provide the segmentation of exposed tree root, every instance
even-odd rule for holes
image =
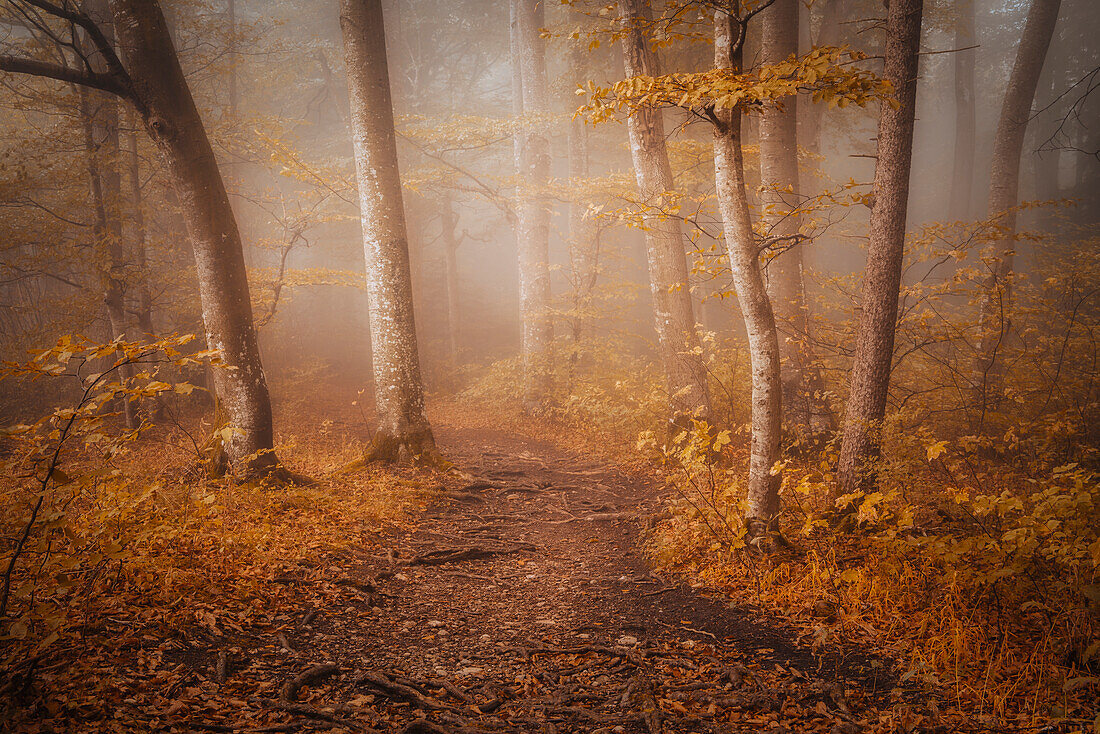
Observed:
[[[280,700],[284,703],[293,703],[297,698],[298,694],[302,688],[323,679],[339,673],[340,667],[333,663],[328,663],[312,666],[285,684],[280,692]]]

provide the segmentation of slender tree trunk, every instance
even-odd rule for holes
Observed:
[[[230,119],[236,123],[239,103],[238,94],[237,65],[238,61],[237,54],[237,47],[236,0],[227,0],[227,19],[229,42],[227,51],[230,56],[230,69],[228,81],[228,110]]]
[[[103,92],[78,88],[81,116],[88,155],[88,172],[95,214],[93,231],[98,246],[104,248],[106,266],[102,275],[104,297],[112,338],[130,339],[125,300],[126,282],[124,271],[127,264],[122,232],[119,112],[117,97]],[[114,43],[114,29],[104,0],[92,0],[85,5],[86,12],[97,24],[109,42]],[[139,423],[131,400],[122,399],[120,405],[125,427],[132,429]],[[107,71],[106,63],[93,48],[86,48],[85,52],[96,71],[103,74]],[[123,381],[133,377],[133,367],[126,365],[119,370],[119,376]]]
[[[598,276],[597,261],[597,230],[591,218],[587,216],[588,206],[586,201],[574,198],[569,205],[569,247],[570,277],[572,288],[571,349],[569,375],[569,390],[573,388],[581,341],[595,283]],[[583,190],[583,183],[589,175],[588,127],[582,118],[578,117],[570,122],[568,146],[568,172],[571,188],[575,191]],[[586,53],[582,44],[576,43],[571,47],[570,66],[577,84],[584,83],[586,67]]]
[[[884,76],[894,87],[898,107],[886,101],[881,107],[867,262],[862,291],[862,310],[856,338],[856,351],[851,376],[850,393],[843,426],[838,478],[840,493],[849,493],[868,488],[874,483],[873,465],[880,453],[879,432],[885,413],[891,370],[902,269],[913,138],[918,64],[923,0],[891,0],[888,10]]]
[[[962,50],[954,52],[955,132],[953,170],[950,194],[950,217],[955,220],[969,220],[973,215],[972,202],[976,138],[975,77],[975,63],[977,48],[966,48],[976,44],[974,0],[958,0],[956,6],[955,47]]]
[[[741,112],[734,110],[718,112],[714,140],[716,186],[735,290],[747,330],[751,367],[751,445],[746,514],[747,534],[750,539],[761,539],[774,524],[780,509],[779,490],[782,478],[779,472],[773,470],[781,455],[782,403],[780,350],[775,318],[761,271],[759,243],[754,235],[745,181],[742,144]],[[715,68],[741,71],[741,45],[736,43],[732,20],[728,12],[718,11],[715,18]]]
[[[425,415],[413,306],[411,274],[384,34],[381,0],[341,0],[340,22],[343,33],[366,264],[376,403],[380,421],[367,459],[395,460],[406,450],[409,456],[437,460],[433,434]]]
[[[794,212],[800,207],[801,190],[799,176],[797,121],[797,97],[784,99],[783,107],[768,106],[760,116],[760,157],[763,217],[769,237],[777,238],[780,254],[769,262],[766,270],[768,291],[782,332],[780,346],[784,417],[789,429],[799,437],[830,430],[831,416],[823,398],[823,382],[808,342],[808,322],[804,280],[803,247],[799,239],[802,217]],[[799,15],[799,0],[778,0],[761,13],[763,43],[761,61],[766,64],[779,63],[798,53]]]
[[[670,430],[688,429],[690,418],[710,419],[711,402],[699,336],[696,330],[689,285],[683,234],[679,220],[661,215],[668,202],[667,195],[675,188],[666,146],[662,112],[659,108],[643,107],[632,112],[627,120],[631,153],[640,195],[646,209],[643,220],[655,324],[670,402]],[[622,40],[624,65],[627,77],[659,75],[657,60],[639,26],[648,16],[648,3],[644,0],[619,0],[624,34]]]
[[[137,321],[139,329],[146,335],[156,334],[152,317],[152,308],[147,255],[147,234],[144,213],[142,189],[140,177],[140,161],[137,126],[140,120],[135,113],[132,128],[129,138],[128,166],[135,261],[140,280],[137,307]]]
[[[142,106],[143,124],[160,149],[182,205],[193,245],[208,346],[220,351],[225,367],[213,370],[219,408],[235,431],[224,446],[226,457],[235,472],[243,476],[266,474],[279,465],[274,452],[271,403],[256,339],[240,235],[211,145],[182,71],[159,3],[154,0],[110,0],[122,57]]]
[[[821,7],[822,15],[816,39],[809,45],[816,46],[834,46],[840,42],[842,22],[848,18],[852,10],[852,0],[819,0],[813,4],[813,8]],[[826,110],[828,106],[824,104],[798,105],[799,128],[798,137],[801,145],[812,154],[820,153],[820,136]]]
[[[1003,389],[1003,366],[997,359],[1011,328],[1008,312],[1012,301],[1012,276],[1014,269],[1016,214],[1012,210],[1018,203],[1021,153],[1037,85],[1056,24],[1061,0],[1032,0],[1012,71],[1005,93],[993,145],[988,212],[990,218],[999,216],[1004,235],[993,246],[993,262],[984,283],[981,304],[981,338],[975,369],[976,398],[979,407],[978,430],[982,430],[988,408],[998,402]]]
[[[458,364],[462,319],[459,296],[459,281],[457,259],[457,252],[460,242],[455,232],[460,218],[455,214],[450,196],[445,194],[440,205],[441,223],[445,262],[445,278],[447,301],[449,357],[453,366]]]
[[[552,387],[550,352],[553,334],[550,312],[551,288],[549,265],[549,230],[550,210],[541,189],[549,180],[551,165],[549,141],[544,131],[545,121],[525,124],[518,160],[521,191],[518,209],[518,247],[521,315],[523,324],[524,405],[528,411],[538,411],[548,400]],[[546,76],[545,43],[539,34],[544,22],[544,2],[540,0],[513,0],[515,24],[523,113],[530,115],[546,114],[549,110],[549,93]]]

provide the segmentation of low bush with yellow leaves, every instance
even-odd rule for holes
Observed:
[[[701,423],[665,445],[644,433],[638,447],[653,456],[671,494],[667,517],[650,536],[651,555],[657,564],[783,614],[813,646],[848,642],[876,646],[901,660],[901,680],[952,692],[960,718],[986,715],[1001,723],[1033,722],[1051,716],[1097,717],[1095,693],[1100,676],[1100,475],[1075,463],[1051,466],[1020,450],[1019,442],[965,436],[952,442],[930,440],[925,431],[900,431],[901,419],[886,426],[887,457],[880,464],[878,490],[832,498],[829,492],[835,458],[828,448],[816,463],[792,461],[785,467],[783,531],[799,548],[798,552],[765,558],[744,547],[744,482],[729,433]]]
[[[142,654],[142,639],[164,639],[198,625],[217,635],[233,634],[281,609],[301,606],[301,592],[271,580],[300,561],[324,568],[350,567],[353,552],[377,542],[381,519],[397,520],[410,505],[425,503],[430,493],[421,477],[374,469],[350,475],[333,471],[358,455],[362,447],[316,427],[323,417],[296,410],[296,426],[305,436],[300,447],[296,434],[281,437],[280,456],[320,479],[315,485],[276,489],[208,477],[196,436],[212,427],[194,416],[174,414],[170,420],[153,421],[154,402],[189,396],[198,388],[172,378],[204,362],[220,362],[214,352],[184,353],[189,334],[146,343],[115,341],[100,345],[80,337],[65,337],[27,363],[4,365],[2,378],[13,383],[47,380],[64,381],[69,402],[47,411],[38,421],[5,427],[0,456],[0,538],[0,719],[13,725],[42,717],[70,719],[79,731],[116,730],[119,702],[133,695],[134,680],[124,656]],[[134,402],[141,424],[127,430],[118,419],[122,400]]]

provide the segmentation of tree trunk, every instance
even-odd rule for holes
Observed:
[[[768,292],[782,333],[780,346],[784,417],[789,430],[801,437],[831,430],[831,416],[822,396],[824,388],[820,370],[816,369],[808,338],[808,323],[804,281],[803,246],[799,239],[802,220],[795,212],[800,205],[801,192],[798,167],[797,98],[793,96],[783,101],[783,107],[767,106],[760,117],[761,204],[768,237],[777,239],[778,255],[767,264],[766,272]],[[797,0],[778,0],[761,13],[763,43],[761,61],[765,64],[777,64],[798,53],[799,13]]]
[[[913,138],[918,64],[923,0],[891,0],[888,10],[884,76],[894,87],[898,108],[885,101],[881,107],[867,262],[862,291],[862,307],[848,401],[843,428],[838,478],[840,492],[847,493],[869,489],[874,483],[873,465],[880,453],[879,432],[885,413],[890,378],[902,269]]]
[[[780,509],[779,492],[782,476],[773,470],[781,455],[782,399],[779,344],[775,318],[761,271],[760,249],[753,230],[744,174],[740,110],[716,112],[719,121],[714,130],[714,144],[716,187],[730,261],[733,282],[747,330],[751,367],[751,447],[746,514],[747,535],[750,540],[761,539],[774,525]],[[717,11],[715,21],[715,68],[741,71],[741,45],[736,43],[732,20],[727,12]]]
[[[229,42],[226,51],[230,57],[229,61],[230,67],[228,77],[228,112],[232,124],[236,124],[239,104],[238,93],[237,68],[237,50],[236,4],[235,0],[227,0],[227,31]]]
[[[972,199],[976,138],[975,63],[977,48],[966,48],[976,44],[974,0],[959,0],[956,5],[957,14],[954,42],[957,50],[954,55],[955,131],[952,183],[950,191],[950,217],[955,220],[969,220],[972,216]]]
[[[411,273],[386,52],[381,0],[341,0],[340,24],[343,33],[365,254],[376,402],[380,422],[366,459],[397,460],[404,451],[414,458],[437,459],[433,434],[424,413],[422,385],[413,308]]]
[[[182,205],[193,247],[208,346],[220,352],[225,365],[213,371],[219,409],[235,430],[224,446],[227,460],[235,472],[244,477],[267,473],[279,466],[274,451],[271,403],[257,345],[240,235],[212,149],[181,68],[159,3],[151,0],[110,0],[120,44],[121,55],[142,106],[143,124],[160,149]]]
[[[445,194],[440,205],[440,214],[445,261],[445,279],[447,300],[448,334],[449,353],[451,364],[457,366],[459,357],[460,333],[462,323],[459,296],[459,281],[457,259],[457,251],[460,243],[455,231],[460,218],[455,214],[450,196]]]
[[[852,0],[819,0],[813,4],[814,8],[821,7],[822,16],[817,36],[809,46],[836,46],[840,41],[842,24],[852,13]],[[828,105],[824,104],[809,104],[798,106],[799,124],[798,138],[804,148],[812,154],[820,153],[820,135],[824,119],[824,115]]]
[[[517,223],[521,314],[523,325],[522,351],[524,370],[523,400],[526,410],[537,412],[548,400],[552,387],[550,352],[553,333],[550,312],[551,288],[549,265],[549,231],[550,209],[541,190],[549,180],[551,165],[549,141],[544,132],[545,119],[524,124],[518,158],[518,170],[521,189]],[[544,3],[540,0],[513,0],[514,23],[522,99],[522,113],[530,115],[545,115],[549,110],[549,94],[546,76],[545,43],[540,36],[540,29],[544,23]]]
[[[149,283],[147,252],[147,236],[143,205],[142,187],[140,177],[140,161],[137,126],[140,121],[135,114],[129,140],[128,160],[129,178],[135,261],[140,280],[137,307],[137,322],[139,328],[146,336],[156,334],[152,317],[152,307]]]
[[[598,274],[597,263],[597,232],[594,222],[587,216],[588,206],[586,201],[575,198],[569,204],[569,253],[571,292],[571,346],[568,389],[572,390],[579,356],[580,344],[591,301],[592,294]],[[588,126],[580,116],[571,121],[569,130],[568,173],[571,188],[575,191],[583,190],[583,183],[589,176]],[[586,66],[586,51],[580,43],[574,43],[571,49],[570,68],[575,75],[574,80],[577,85],[584,83]]]
[[[122,236],[119,113],[118,99],[107,93],[80,87],[78,91],[84,135],[88,156],[88,173],[95,215],[93,231],[97,246],[104,249],[106,266],[102,275],[104,298],[112,338],[129,340],[128,321],[125,305],[125,279],[126,255]],[[96,22],[108,42],[114,43],[114,30],[104,0],[93,0],[84,7],[90,18]],[[122,399],[120,406],[125,426],[130,429],[136,428],[138,421],[134,405],[129,399]],[[95,72],[107,73],[107,64],[89,43],[85,51]],[[119,378],[125,382],[134,376],[132,366],[125,365],[119,369]]]
[[[643,107],[632,111],[627,120],[630,148],[640,196],[645,207],[643,222],[655,323],[670,402],[670,430],[681,430],[690,427],[690,418],[708,420],[711,413],[711,403],[700,340],[695,326],[681,224],[676,218],[661,216],[674,185],[666,146],[662,112],[659,108]],[[624,34],[622,40],[624,65],[627,77],[659,75],[657,60],[639,26],[649,15],[647,0],[619,0]]]
[[[976,401],[979,407],[978,430],[982,430],[987,410],[999,400],[1003,386],[1003,365],[998,364],[998,355],[1010,330],[1008,312],[1012,298],[1011,277],[1014,269],[1016,214],[1010,210],[1018,204],[1021,153],[1037,85],[1056,24],[1061,0],[1032,0],[1012,71],[1005,93],[993,145],[988,212],[989,217],[999,217],[1004,235],[993,244],[993,262],[982,287],[980,345],[975,367]]]

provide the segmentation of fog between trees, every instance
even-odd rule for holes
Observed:
[[[208,476],[291,485],[314,479],[283,458],[287,426],[315,411],[312,396],[336,397],[361,415],[367,432],[351,472],[378,462],[451,468],[430,423],[438,406],[479,406],[487,415],[523,415],[662,462],[666,487],[685,494],[705,472],[729,494],[698,513],[722,517],[722,552],[790,553],[803,536],[926,526],[925,516],[970,517],[943,498],[991,493],[1021,498],[1019,507],[997,510],[1002,525],[1039,511],[1027,498],[1064,480],[1064,466],[1096,497],[1098,257],[1100,210],[1100,15],[1088,0],[774,0],[761,2],[442,0],[4,0],[0,9],[0,354],[13,372],[0,385],[5,424],[34,425],[45,412],[88,401],[87,373],[112,373],[108,394],[80,415],[126,443],[182,428]],[[1088,621],[1064,638],[1087,666],[1096,608],[1091,597],[1100,551],[1093,527],[1054,541],[1076,549],[1044,569]],[[66,383],[66,376],[76,353],[87,371]],[[12,540],[10,580],[23,544]],[[61,464],[45,463],[42,490]],[[31,367],[28,352],[53,349]]]

